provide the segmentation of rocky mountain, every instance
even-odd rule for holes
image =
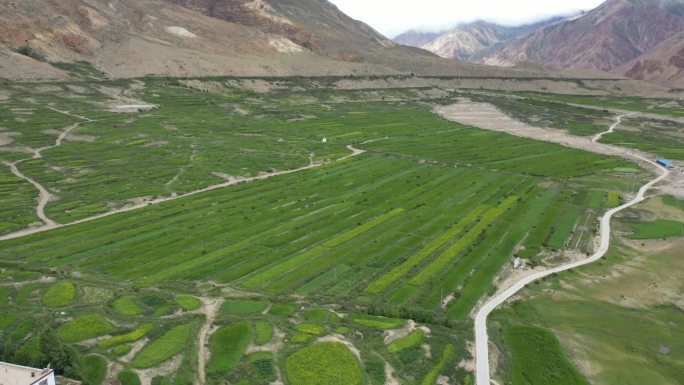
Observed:
[[[407,46],[421,48],[425,45],[429,43],[433,40],[440,36],[444,32],[423,32],[415,30],[410,30],[397,36],[392,39],[395,43],[401,44]]]
[[[87,62],[112,77],[125,77],[154,75],[185,76],[240,75],[252,76],[380,74],[409,74],[503,76],[517,73],[494,68],[444,60],[426,51],[396,44],[366,25],[347,16],[326,0],[9,0],[0,2],[0,77],[64,77],[65,72],[47,63],[58,62]]]
[[[476,61],[489,54],[493,50],[512,40],[529,34],[539,29],[563,21],[561,16],[544,21],[527,25],[512,27],[504,26],[484,21],[477,21],[459,25],[447,31],[439,33],[428,33],[409,31],[392,39],[397,43],[422,48],[434,53],[444,58],[452,58],[470,61]]]
[[[684,88],[684,32],[673,36],[665,41],[661,43],[647,53],[619,68],[615,71],[621,73],[631,78],[659,84],[666,86],[673,87]]]
[[[594,10],[581,17],[541,29],[528,36],[511,42],[501,49],[485,57],[481,62],[492,65],[511,66],[523,61],[532,61],[554,69],[578,68],[625,73],[639,77],[651,72],[647,67],[656,68],[655,61],[670,61],[667,57],[657,59],[647,56],[642,60],[637,60],[641,56],[647,54],[675,35],[684,31],[684,0],[609,0]],[[658,50],[664,55],[669,54],[671,48],[662,48]],[[636,60],[629,69],[622,71],[624,66]],[[666,47],[674,46],[677,41],[671,41]],[[675,64],[678,59],[672,59]]]

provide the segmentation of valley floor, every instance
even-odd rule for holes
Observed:
[[[9,166],[0,173],[0,219],[0,301],[1,359],[40,366],[50,359],[42,349],[47,340],[62,344],[71,357],[60,370],[96,385],[108,383],[170,385],[235,383],[240,384],[400,384],[473,383],[471,365],[472,315],[480,302],[512,279],[510,261],[519,256],[526,266],[540,269],[587,257],[594,252],[600,216],[630,199],[650,174],[626,158],[618,146],[599,145],[607,151],[595,154],[567,147],[569,139],[583,150],[595,145],[590,138],[575,138],[562,132],[562,121],[574,121],[591,135],[608,117],[579,122],[582,108],[529,104],[530,110],[553,121],[554,130],[525,128],[530,134],[542,133],[555,144],[474,128],[522,127],[502,115],[486,117],[446,108],[466,124],[450,122],[433,113],[434,106],[446,106],[480,94],[424,88],[338,90],[335,79],[294,79],[274,81],[269,89],[257,91],[231,79],[146,79],[28,85],[13,82],[2,87],[0,161],[15,165],[23,179]],[[515,378],[515,340],[527,332],[549,341],[559,337],[532,329],[511,329],[508,340],[493,336],[500,346],[503,378]],[[120,112],[111,107],[132,100],[159,108]],[[39,193],[29,179],[41,185],[51,197],[41,211],[35,207]],[[494,314],[496,324],[514,325],[507,308]],[[677,224],[659,222],[667,231]],[[638,231],[648,234],[652,229],[637,226]],[[492,101],[505,104],[506,94]]]

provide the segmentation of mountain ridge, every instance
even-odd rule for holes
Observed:
[[[647,55],[659,45],[684,30],[684,0],[610,0],[581,17],[544,28],[530,35],[512,42],[478,61],[481,63],[500,66],[512,66],[521,61],[533,61],[555,70],[573,68],[606,71],[640,77],[647,62],[652,64],[654,60],[668,62],[667,58],[658,59]],[[669,79],[656,76],[644,76],[652,81],[665,85]],[[628,68],[624,68],[629,62],[635,62]],[[642,55],[646,55],[647,59],[638,60]]]

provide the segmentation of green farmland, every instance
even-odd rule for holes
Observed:
[[[338,90],[335,78],[282,80],[291,88],[259,92],[235,86],[236,79],[173,80],[149,79],[45,84],[35,88],[13,83],[0,86],[10,99],[0,104],[0,126],[13,133],[0,158],[42,184],[52,195],[44,213],[63,227],[0,242],[0,341],[16,353],[4,359],[41,366],[49,359],[40,349],[55,338],[75,357],[86,357],[86,366],[64,367],[74,376],[102,383],[101,357],[118,369],[106,379],[136,385],[153,371],[152,385],[226,384],[264,385],[279,381],[287,385],[329,384],[380,385],[390,383],[435,385],[445,375],[453,383],[472,382],[472,374],[458,363],[471,358],[466,343],[473,338],[470,314],[517,255],[533,266],[556,264],[578,253],[591,254],[599,217],[645,180],[647,174],[626,161],[448,122],[431,112],[434,105],[451,103],[463,94],[433,94],[422,89]],[[38,222],[34,205],[39,192],[5,168],[0,178],[0,234],[8,234]],[[521,101],[531,111],[547,111],[557,127],[585,136],[606,128],[612,117],[596,111],[584,119],[586,111],[556,102]],[[111,112],[118,91],[159,107],[132,113]],[[44,150],[41,158],[32,158],[30,150],[53,145],[61,129],[80,122],[59,147]],[[166,201],[91,220],[92,216],[159,198]],[[202,191],[195,191],[226,182],[231,185]]]

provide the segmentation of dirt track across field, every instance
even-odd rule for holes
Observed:
[[[224,188],[242,183],[257,181],[262,180],[281,175],[290,174],[342,161],[365,153],[365,150],[358,149],[349,144],[347,148],[352,153],[338,159],[326,162],[312,163],[295,169],[262,173],[256,176],[240,178],[234,178],[226,182],[206,187],[183,194],[176,195],[145,201],[118,209],[65,224],[47,223],[43,226],[28,228],[0,236],[0,241],[14,239],[54,229],[78,224],[87,222],[121,213],[132,211],[146,207],[211,191]]]

